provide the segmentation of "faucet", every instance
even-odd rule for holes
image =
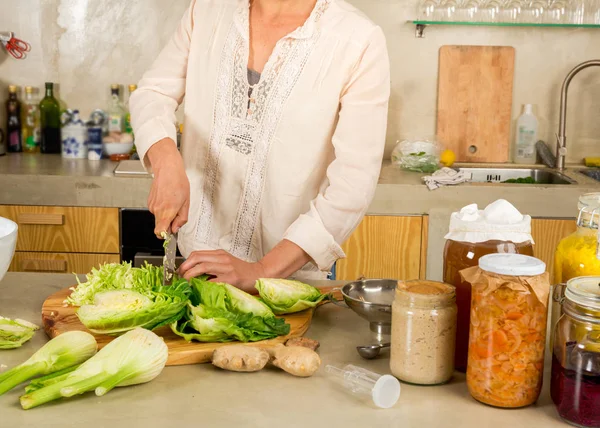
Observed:
[[[578,65],[571,70],[564,80],[561,91],[560,105],[559,128],[557,136],[557,145],[556,168],[563,171],[565,168],[565,159],[567,151],[566,146],[566,130],[567,102],[567,94],[569,85],[574,76],[584,69],[593,66],[600,66],[600,60],[589,60]]]

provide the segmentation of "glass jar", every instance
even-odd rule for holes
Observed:
[[[452,214],[444,252],[444,282],[456,286],[456,301],[458,309],[457,322],[457,331],[455,357],[455,369],[462,372],[466,372],[469,341],[471,298],[471,285],[462,279],[460,271],[471,267],[478,266],[479,260],[482,256],[493,253],[533,255],[533,240],[531,236],[531,218],[516,212],[512,223],[508,225],[495,222],[492,208],[498,207],[508,212],[516,209],[506,201],[500,200],[480,211],[474,206],[464,207],[460,212]]]
[[[555,288],[551,314],[551,331],[553,331],[563,312],[561,305],[556,303],[563,300],[564,286],[571,279],[584,276],[600,276],[600,240],[598,234],[598,225],[600,221],[600,193],[586,193],[579,198],[578,205],[577,230],[560,241],[555,251],[554,276],[554,283],[558,284]]]
[[[479,259],[479,267],[468,269],[461,274],[472,286],[472,303],[467,376],[467,385],[472,396],[480,402],[497,407],[510,408],[524,407],[538,400],[542,384],[547,318],[547,308],[550,286],[545,264],[536,258],[515,254],[490,254]]]
[[[456,286],[456,302],[458,309],[455,360],[456,371],[466,372],[469,339],[471,297],[471,285],[461,278],[460,271],[478,265],[479,260],[482,256],[495,253],[512,254],[521,254],[533,256],[533,244],[529,241],[522,243],[515,243],[508,241],[489,241],[477,243],[472,243],[447,240],[444,253],[444,282]]]
[[[454,369],[454,354],[456,327],[456,317],[455,290],[453,286],[438,282],[417,280],[398,283],[395,299],[392,305],[392,327],[390,357],[390,368],[393,375],[402,381],[422,385],[442,384],[451,379]]]
[[[576,278],[568,281],[562,302],[563,313],[554,331],[551,383],[551,395],[560,417],[568,423],[582,427],[600,427],[600,276]]]

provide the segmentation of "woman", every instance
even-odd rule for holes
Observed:
[[[148,206],[156,218],[156,234],[168,229],[178,233],[178,247],[187,259],[179,269],[186,278],[206,274],[248,290],[259,277],[295,277],[301,279],[324,279],[336,260],[345,256],[340,246],[360,222],[373,196],[380,170],[385,138],[389,92],[389,64],[383,32],[356,9],[340,0],[193,0],[174,36],[141,81],[129,102],[139,156],[154,175]],[[185,129],[180,154],[176,147],[175,111],[185,96]]]

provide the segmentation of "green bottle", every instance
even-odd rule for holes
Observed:
[[[41,141],[40,148],[42,153],[61,153],[61,133],[60,106],[53,94],[53,83],[47,82],[45,85],[46,89],[45,96],[40,103],[40,107]]]

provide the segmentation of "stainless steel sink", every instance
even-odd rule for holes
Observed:
[[[544,169],[531,169],[509,168],[467,168],[458,168],[459,171],[471,172],[472,176],[472,182],[487,183],[501,183],[507,180],[512,179],[525,178],[529,177],[534,179],[537,184],[563,185],[574,184],[577,182],[558,172]]]
[[[600,170],[594,169],[591,169],[587,170],[579,170],[578,172],[591,178],[597,181],[600,181]]]

